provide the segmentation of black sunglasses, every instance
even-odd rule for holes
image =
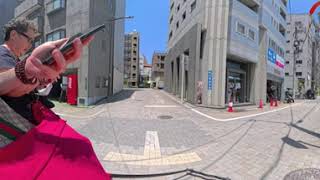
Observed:
[[[33,43],[33,39],[26,34],[22,32],[17,31],[19,34],[27,38],[28,42],[32,44]]]

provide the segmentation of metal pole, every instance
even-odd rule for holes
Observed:
[[[181,60],[181,74],[182,72],[181,78],[182,76],[181,81],[181,102],[183,102],[184,98],[184,70],[185,72],[184,67],[184,61],[185,55],[180,56],[182,57]]]

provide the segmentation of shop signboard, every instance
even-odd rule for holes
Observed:
[[[284,63],[284,59],[276,53],[276,52],[269,48],[267,54],[267,72],[276,76],[280,78],[284,78],[284,68],[285,64]]]

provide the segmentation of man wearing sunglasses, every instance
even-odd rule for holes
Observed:
[[[30,22],[24,19],[16,19],[9,22],[4,28],[5,37],[4,38],[4,44],[0,46],[0,73],[6,71],[15,67],[16,63],[20,61],[19,57],[23,56],[27,52],[32,48],[32,44],[36,36],[38,35],[35,26]],[[33,91],[20,97],[13,97],[9,95],[0,97],[13,109],[18,113],[24,117],[32,122],[33,118],[31,110],[31,104],[37,97]],[[54,106],[51,102],[47,100],[46,96],[39,96],[40,100],[48,107],[50,108]]]

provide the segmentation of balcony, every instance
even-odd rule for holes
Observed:
[[[15,8],[15,17],[23,16],[27,16],[29,15],[36,10],[42,7],[43,7],[43,0],[25,0]]]
[[[39,16],[31,20],[30,21],[35,25],[38,32],[41,33],[43,32],[44,22],[44,18],[41,16]]]
[[[258,1],[256,0],[239,0],[240,4],[241,3],[256,13],[258,13],[258,10],[260,5]]]

